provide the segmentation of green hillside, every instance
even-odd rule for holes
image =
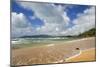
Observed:
[[[96,35],[96,29],[94,28],[92,29],[90,29],[90,30],[83,33],[78,36],[80,37],[91,37]]]

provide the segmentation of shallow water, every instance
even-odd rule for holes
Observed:
[[[12,42],[12,48],[20,48],[25,47],[38,46],[46,45],[51,44],[61,43],[67,41],[75,39],[76,38],[69,38],[61,37],[63,38],[57,37],[55,38],[20,38],[12,39],[11,44]]]

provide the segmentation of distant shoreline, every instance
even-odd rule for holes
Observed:
[[[74,40],[75,39],[64,42],[62,43],[69,43],[81,41],[84,40],[82,41],[86,40],[94,38],[95,37],[89,37],[85,38],[81,38]],[[57,44],[49,44],[45,46],[51,46],[49,45],[55,46]]]

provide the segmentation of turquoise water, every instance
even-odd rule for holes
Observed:
[[[55,38],[18,38],[12,39],[11,44],[12,42],[12,48],[21,48],[25,47],[38,46],[46,45],[50,44],[54,43],[52,44],[59,43],[66,41],[72,40],[74,38],[61,37],[63,38],[57,37]]]

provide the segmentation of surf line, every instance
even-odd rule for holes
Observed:
[[[56,44],[47,44],[49,45],[45,45],[49,47],[50,46],[54,46]]]
[[[72,58],[74,58],[78,56],[82,53],[82,50],[79,50],[81,51],[77,54],[73,56],[72,56],[65,60],[67,61]]]
[[[81,51],[77,54],[68,58],[67,60],[63,59],[52,63],[59,63],[66,62],[66,61],[79,55],[83,52],[80,50]]]
[[[67,61],[80,55],[81,53],[82,55],[82,51],[85,51],[90,50],[95,48],[89,48],[91,49],[80,50],[79,54],[73,55],[75,56],[70,57],[67,59],[65,60]]]
[[[89,39],[93,39],[91,38],[81,38],[83,39],[78,39],[65,42],[66,43],[70,43],[80,41],[88,40]]]

